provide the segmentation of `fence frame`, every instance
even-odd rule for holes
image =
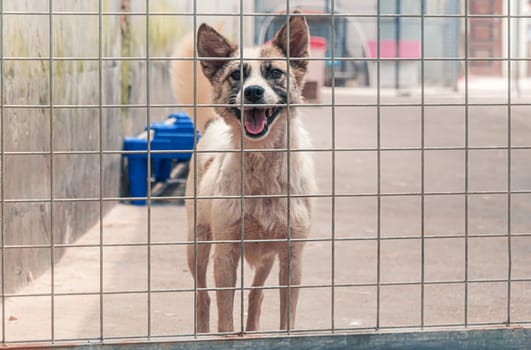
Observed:
[[[18,203],[50,203],[50,217],[51,237],[50,244],[8,245],[5,241],[4,219],[1,226],[2,280],[2,345],[11,348],[53,348],[100,349],[129,348],[133,349],[158,348],[192,349],[236,347],[240,349],[249,349],[261,346],[277,349],[295,349],[329,347],[340,349],[375,349],[380,347],[438,349],[452,347],[492,349],[522,347],[531,343],[531,331],[529,322],[514,322],[511,318],[511,282],[531,282],[531,278],[514,278],[512,274],[512,237],[531,237],[531,233],[513,235],[511,227],[511,195],[516,194],[531,194],[531,190],[512,190],[512,150],[531,150],[531,146],[512,146],[512,106],[531,106],[525,102],[513,102],[512,64],[530,59],[512,56],[511,21],[530,17],[512,14],[510,1],[505,15],[470,15],[469,0],[465,1],[465,13],[453,15],[428,15],[424,13],[425,1],[421,1],[420,14],[385,15],[378,11],[376,15],[340,14],[335,12],[335,1],[331,0],[330,11],[332,34],[331,56],[324,59],[334,61],[360,60],[360,58],[338,58],[335,54],[335,22],[337,17],[365,17],[377,20],[377,42],[381,42],[381,24],[383,18],[418,18],[421,24],[421,42],[425,40],[425,18],[463,18],[467,34],[470,18],[481,17],[497,18],[508,21],[506,39],[508,44],[506,57],[479,60],[507,62],[507,103],[494,103],[488,105],[507,107],[508,146],[492,146],[474,147],[469,144],[469,110],[471,106],[482,106],[486,104],[472,102],[469,93],[469,63],[477,59],[470,57],[467,49],[463,58],[453,58],[444,60],[464,62],[465,80],[465,103],[426,103],[425,98],[425,62],[444,59],[425,57],[423,45],[420,59],[383,59],[378,45],[378,58],[362,60],[377,63],[377,77],[376,104],[335,104],[335,70],[332,69],[331,104],[303,104],[307,107],[330,107],[332,123],[332,147],[307,150],[292,149],[289,140],[286,148],[264,150],[268,152],[286,152],[288,160],[288,185],[290,181],[290,157],[293,152],[332,152],[332,193],[324,195],[297,195],[289,193],[273,197],[290,199],[303,197],[330,198],[332,203],[331,237],[327,239],[311,238],[298,240],[291,237],[289,219],[287,240],[260,240],[260,242],[286,242],[289,247],[292,242],[328,242],[331,247],[331,284],[321,285],[331,289],[331,323],[329,328],[312,330],[289,330],[277,334],[268,332],[247,335],[267,335],[271,338],[255,339],[207,340],[198,334],[194,298],[194,332],[182,337],[194,337],[195,341],[158,342],[165,337],[153,336],[151,328],[151,294],[159,292],[151,287],[151,247],[159,245],[193,245],[197,256],[197,249],[200,244],[227,243],[241,243],[241,265],[245,264],[244,257],[245,244],[256,242],[244,239],[244,224],[242,219],[241,239],[234,241],[197,241],[197,223],[194,242],[179,241],[162,243],[151,242],[151,208],[153,201],[150,185],[151,171],[148,166],[148,196],[134,198],[147,200],[147,243],[103,244],[104,203],[133,198],[104,196],[104,155],[145,153],[141,151],[107,151],[103,149],[103,116],[105,108],[146,108],[147,124],[151,125],[151,109],[159,107],[193,107],[197,113],[197,92],[194,88],[194,105],[151,103],[150,78],[152,62],[188,59],[180,57],[153,57],[150,53],[149,17],[161,15],[193,16],[194,40],[198,29],[197,16],[234,16],[238,18],[241,33],[244,33],[244,18],[250,16],[274,16],[274,14],[243,13],[244,1],[239,0],[240,14],[197,14],[197,0],[193,0],[193,12],[159,13],[149,12],[150,0],[145,0],[146,12],[127,12],[131,16],[143,16],[146,20],[146,53],[144,57],[104,57],[103,50],[102,20],[104,16],[116,16],[124,13],[103,12],[103,0],[98,0],[98,12],[53,12],[53,0],[49,0],[48,11],[17,12],[5,11],[0,0],[0,88],[2,92],[0,111],[0,137],[5,133],[5,108],[48,108],[50,116],[49,151],[35,152],[5,151],[4,137],[0,143],[1,175],[5,174],[5,156],[28,155],[50,156],[50,199],[5,199],[6,180],[1,176],[0,218],[5,218],[5,204]],[[5,293],[6,251],[13,249],[31,249],[49,248],[51,252],[51,293],[23,295],[24,297],[49,296],[51,301],[51,322],[50,339],[15,342],[6,339],[5,299],[21,295]],[[103,286],[103,248],[110,247],[139,246],[147,248],[147,289],[134,292],[147,294],[147,335],[122,339],[104,337],[104,295],[123,293],[105,292]],[[425,282],[424,259],[426,239],[455,238],[455,236],[424,236],[424,198],[434,195],[462,195],[465,199],[465,276],[463,281]],[[487,237],[507,238],[508,269],[506,279],[468,280],[468,243],[470,238],[484,237],[470,234],[468,228],[468,197],[475,194],[498,194],[507,196],[507,234],[491,235]],[[55,248],[90,247],[99,248],[100,261],[99,292],[89,293],[56,293],[54,287],[54,270]],[[6,104],[4,100],[4,63],[11,61],[47,61],[49,65],[50,103],[43,105],[22,105]],[[100,339],[56,339],[54,319],[55,297],[67,295],[96,295],[100,297],[99,321]],[[78,61],[98,61],[99,95],[97,104],[53,104],[53,72],[54,62]],[[97,155],[99,160],[99,198],[54,198],[54,155]],[[48,16],[50,30],[49,57],[4,57],[3,23],[5,15],[26,15],[30,14]],[[63,108],[93,108],[99,116],[99,149],[95,151],[54,151],[54,110]],[[54,204],[69,202],[97,202],[99,206],[100,244],[63,244],[54,241]],[[146,103],[131,105],[114,104],[106,105],[103,99],[103,63],[107,61],[130,61],[144,61],[146,65]],[[55,16],[71,16],[90,15],[98,17],[98,55],[93,57],[54,57],[53,20]],[[377,282],[368,284],[339,284],[335,282],[335,247],[342,242],[370,240],[377,242]],[[356,151],[374,151],[377,156],[377,191],[373,193],[343,195],[336,193],[335,176],[336,152],[352,152]],[[448,325],[459,329],[449,330],[424,324],[424,288],[427,284],[463,283],[465,288],[464,323]],[[335,323],[335,288],[345,286],[371,286],[377,288],[376,323],[375,328],[338,328]],[[388,239],[421,240],[421,282],[387,283],[381,281],[381,243]],[[376,197],[378,210],[377,237],[340,238],[335,236],[335,217],[336,199],[345,197]],[[373,148],[337,148],[335,142],[337,106],[362,107],[375,107],[377,112],[377,145]],[[465,191],[439,192],[426,192],[425,187],[425,150],[462,150],[465,155]],[[381,311],[380,288],[389,285],[421,285],[421,323],[415,326],[391,327],[381,326],[380,317]],[[465,108],[465,145],[461,147],[426,147],[425,142],[424,108],[428,106],[461,106]],[[420,62],[421,90],[421,103],[400,104],[383,102],[381,87],[381,63],[386,61],[396,62],[409,61]],[[387,193],[382,190],[381,154],[386,151],[421,151],[421,186],[418,192]],[[507,282],[506,327],[495,329],[476,329],[489,326],[502,327],[501,323],[471,323],[468,319],[468,287],[471,283]],[[381,147],[381,108],[390,106],[421,107],[421,142],[419,147]],[[419,196],[421,200],[421,236],[381,237],[382,198],[395,196]],[[507,150],[507,191],[473,191],[469,189],[469,154],[470,150]],[[163,199],[194,199],[194,222],[197,222],[197,199],[240,199],[243,219],[245,198],[272,197],[244,194],[242,180],[240,196],[199,197],[196,178],[193,197],[167,196]],[[244,335],[244,292],[254,288],[245,286],[244,269],[241,269],[240,284],[233,289],[241,292],[240,307],[241,329],[231,335]],[[244,177],[244,153],[262,151],[239,148],[222,152],[239,153],[241,161],[240,177]],[[148,165],[153,154],[187,152],[150,150],[150,132],[148,132]],[[311,288],[316,286],[288,286],[263,287],[269,289]],[[286,0],[286,23],[291,16],[292,1]],[[171,291],[198,292],[196,282],[192,288],[185,288]],[[240,35],[239,46],[243,50],[244,36]],[[193,62],[196,67],[200,62],[195,52]],[[192,165],[197,172],[197,162],[195,156]],[[117,340],[126,340],[134,343],[116,343]],[[244,60],[240,54],[239,62],[242,68]],[[288,141],[290,134],[288,109]],[[381,8],[381,0],[377,0],[377,7]],[[213,292],[221,288],[206,288]],[[208,104],[199,107],[216,106],[220,105]],[[288,99],[286,106],[294,106]],[[88,340],[90,345],[78,342]],[[464,46],[468,48],[468,35]],[[295,58],[285,58],[288,63]]]

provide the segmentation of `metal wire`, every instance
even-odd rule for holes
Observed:
[[[151,150],[151,134],[147,133],[147,151],[104,150],[103,111],[119,108],[145,108],[147,125],[151,125],[153,108],[193,108],[196,126],[198,107],[221,107],[234,105],[198,103],[197,84],[194,84],[193,104],[153,103],[150,88],[153,62],[192,61],[196,83],[198,59],[195,49],[193,58],[152,56],[150,48],[150,21],[152,16],[192,16],[194,37],[197,42],[197,21],[199,16],[234,17],[238,19],[240,56],[227,60],[237,60],[243,73],[244,61],[244,19],[259,16],[285,17],[288,57],[278,58],[286,61],[288,86],[290,86],[290,61],[301,59],[290,55],[290,19],[299,14],[291,14],[291,0],[286,0],[286,14],[244,12],[244,0],[239,0],[239,13],[201,13],[197,11],[197,0],[193,1],[192,12],[158,12],[150,10],[150,0],[145,0],[146,11],[104,12],[103,0],[98,0],[98,11],[55,11],[52,7],[53,0],[48,0],[48,11],[4,11],[4,5],[0,0],[0,154],[1,158],[0,199],[2,270],[2,344],[42,342],[57,343],[89,340],[103,343],[110,340],[156,339],[191,337],[198,339],[214,335],[309,334],[348,332],[443,328],[456,327],[460,329],[496,325],[501,322],[470,322],[470,285],[507,284],[506,326],[527,325],[531,323],[513,320],[511,304],[514,300],[513,282],[530,283],[531,278],[514,278],[513,252],[514,238],[531,237],[531,233],[513,233],[511,208],[515,194],[531,194],[531,190],[513,189],[513,150],[531,150],[531,146],[513,145],[513,124],[512,106],[531,106],[524,98],[517,100],[512,93],[513,63],[531,62],[530,58],[514,57],[512,39],[514,21],[530,17],[512,13],[511,1],[507,2],[507,14],[485,15],[472,14],[468,0],[464,4],[464,14],[442,15],[426,13],[426,1],[420,1],[420,14],[382,14],[382,0],[377,0],[377,12],[373,14],[337,13],[335,0],[331,0],[328,14],[304,13],[308,17],[328,17],[331,22],[330,57],[303,58],[309,61],[331,61],[331,102],[298,104],[290,102],[290,94],[282,106],[287,107],[287,147],[271,149],[244,149],[244,126],[241,122],[240,148],[225,150],[199,150],[195,141],[193,152],[194,186],[192,195],[154,197],[151,188],[151,167],[147,168],[147,195],[143,197],[121,197],[105,196],[104,157],[110,155],[147,154],[148,165],[154,155],[168,153],[189,153],[189,150]],[[198,288],[196,277],[191,288],[152,288],[152,247],[193,246],[195,277],[198,271],[198,249],[207,244],[231,244],[240,247],[240,284],[229,287]],[[6,252],[17,249],[50,249],[50,293],[6,292]],[[99,289],[93,292],[62,292],[56,290],[56,253],[59,248],[97,248],[99,252]],[[11,104],[5,95],[4,66],[5,62],[39,61],[49,63],[49,104]],[[49,151],[6,151],[4,116],[9,109],[47,109],[49,113]],[[99,163],[99,195],[95,197],[61,198],[55,192],[54,180],[57,173],[54,162],[58,155],[97,155]],[[12,198],[6,194],[6,156],[23,156],[38,155],[49,157],[50,169],[49,198]],[[4,20],[7,16],[40,15],[49,20],[49,56],[4,57]],[[50,297],[50,337],[45,339],[11,340],[6,334],[6,303],[9,298]],[[147,251],[147,288],[105,291],[103,249],[107,247],[142,247]],[[54,92],[54,65],[69,62],[98,61],[98,104],[58,104]],[[63,296],[99,296],[99,338],[58,339],[56,325],[56,298]],[[145,242],[133,243],[104,243],[104,204],[133,199],[146,199],[147,231]],[[50,242],[45,244],[6,244],[6,204],[50,203]],[[288,276],[287,285],[245,286],[245,247],[252,243],[286,243]],[[287,193],[278,195],[252,195],[244,192],[245,157],[254,152],[284,152],[287,159]],[[104,62],[136,61],[146,65],[146,103],[105,104],[103,96]],[[98,114],[98,148],[91,151],[62,150],[55,146],[54,113],[60,109],[94,109]],[[197,292],[231,291],[240,293],[240,329],[234,332],[198,334]],[[56,16],[74,16],[78,15],[98,17],[98,55],[89,57],[59,56],[54,50],[56,39],[53,34]],[[239,240],[198,240],[198,201],[215,199],[240,199],[241,226]],[[200,195],[197,180],[199,154],[240,154],[240,195]],[[245,292],[257,290],[287,290],[287,331],[245,331]],[[58,203],[98,203],[99,217],[99,243],[60,243],[54,234],[57,224],[55,209]],[[147,303],[146,333],[125,337],[105,336],[104,302],[106,295],[145,295]],[[287,199],[287,237],[283,239],[246,239],[245,234],[245,200],[262,198]],[[145,56],[134,57],[106,56],[103,44],[103,18],[122,15],[145,17]],[[193,293],[193,332],[168,336],[153,334],[152,296],[156,293]],[[152,205],[158,201],[182,199],[193,201],[193,241],[155,241],[151,233]],[[329,107],[331,112],[331,147],[296,149],[291,143],[290,112],[293,107]],[[337,103],[335,62],[352,62],[376,63],[376,103]],[[298,152],[331,153],[331,190],[326,193],[294,194],[291,190],[291,159]],[[336,57],[336,21],[341,18],[362,18],[376,20],[377,51],[376,58]],[[292,285],[292,244],[322,242],[331,245],[330,283]],[[374,191],[359,193],[339,193],[336,182],[337,152],[366,152],[376,155],[376,187]],[[376,280],[365,283],[338,283],[337,278],[337,248],[347,242],[376,242]],[[343,107],[376,109],[376,147],[336,147],[336,112]],[[324,328],[306,329],[292,329],[290,302],[292,289],[321,289],[330,291],[330,325]],[[384,107],[420,107],[420,147],[382,147],[382,111]],[[420,241],[420,278],[407,282],[389,282],[382,278],[382,243],[390,241]],[[376,198],[376,234],[341,238],[336,231],[336,201],[340,198]],[[464,189],[460,191],[426,191],[426,154],[430,151],[462,151],[464,155]],[[457,107],[465,108],[464,146],[426,146],[426,107]],[[357,287],[375,287],[376,306],[374,327],[338,327],[337,317],[338,304],[337,289]],[[426,242],[438,239],[464,240],[464,278],[431,280],[426,277]],[[420,64],[420,103],[403,102],[398,96],[393,103],[385,103],[382,88],[382,65],[388,62],[415,62]],[[420,23],[421,58],[382,57],[383,20],[396,18],[418,19]],[[386,192],[383,186],[382,152],[397,152],[401,151],[420,153],[420,189],[416,191]],[[382,286],[414,286],[420,288],[420,321],[404,326],[385,326],[382,321]],[[291,201],[300,198],[330,199],[331,205],[330,237],[318,232],[307,238],[292,238]],[[507,146],[472,146],[470,140],[470,108],[481,106],[495,106],[507,108]],[[507,152],[507,188],[503,190],[471,190],[470,167],[470,151],[498,150]],[[471,278],[470,240],[474,238],[480,239],[495,238],[507,239],[507,278]],[[464,19],[464,53],[455,58],[441,57],[427,57],[424,44],[427,39],[426,19]],[[443,196],[464,197],[464,233],[429,235],[426,230],[426,197]],[[464,287],[463,322],[432,325],[426,319],[426,286],[452,285]],[[471,195],[502,195],[507,197],[507,231],[490,234],[474,234],[470,232],[470,199]],[[480,58],[470,57],[470,22],[474,19],[499,19],[508,21],[506,36],[507,52],[499,57]],[[383,201],[387,198],[408,197],[420,198],[420,233],[386,237],[383,233]],[[443,102],[426,102],[426,62],[460,62],[464,64],[464,96],[455,95],[440,97]],[[470,64],[485,61],[507,64],[507,94],[491,101],[476,101],[470,95]],[[258,106],[244,103],[242,98],[239,108]],[[447,101],[456,97],[465,100],[461,103]],[[240,87],[243,96],[243,82]]]
[[[335,271],[336,273],[335,264],[335,240],[336,236],[335,227],[335,217],[336,203],[335,199],[336,189],[335,183],[336,173],[335,169],[336,159],[336,151],[335,153],[336,145],[335,140],[336,130],[335,89],[336,82],[335,69],[335,49],[336,41],[335,0],[332,0],[330,9],[331,15],[331,53],[332,59],[331,80],[331,85],[332,91],[331,98],[332,106],[331,110],[332,118],[332,165],[332,197],[331,220],[331,234],[332,238],[331,249],[331,256],[332,266],[331,277],[332,283],[331,292],[332,296],[331,307],[331,325],[332,333],[335,333]]]
[[[287,261],[283,262],[287,265],[287,272],[288,276],[287,281],[287,300],[286,304],[287,312],[287,335],[291,334],[291,281],[292,271],[291,258],[292,254],[291,243],[292,238],[291,235],[291,182],[291,154],[290,150],[291,146],[291,134],[290,123],[291,115],[290,107],[291,97],[288,92],[286,102],[287,100],[287,160]],[[287,86],[291,88],[291,69],[289,57],[292,57],[291,44],[291,37],[290,33],[291,29],[290,22],[291,11],[290,0],[286,0],[286,13],[285,17],[286,21],[286,42],[287,46],[286,50],[287,52],[285,60],[287,68]]]
[[[197,339],[198,333],[197,324],[198,320],[197,315],[197,289],[198,291],[197,282],[198,268],[198,249],[197,226],[198,226],[197,219],[197,199],[198,193],[197,172],[198,168],[197,161],[198,152],[197,147],[197,83],[197,50],[193,49],[193,67],[194,71],[193,73],[194,81],[193,98],[194,104],[193,108],[194,128],[194,146],[193,167],[194,171],[193,178],[194,183],[193,196],[193,225],[194,235],[193,239],[194,251],[194,302],[193,310],[194,314],[194,339]],[[194,46],[197,42],[197,16],[193,16],[193,32]],[[197,12],[197,0],[193,0],[193,12]]]
[[[9,56],[4,58],[5,61],[41,61],[45,60],[62,61],[99,61],[99,57],[70,57],[66,56],[52,57],[41,56],[37,57],[31,56]],[[391,62],[419,62],[423,60],[417,58],[391,58],[383,57],[379,59],[375,58],[359,57],[335,57],[335,60],[339,62]],[[106,57],[102,57],[102,61],[110,61],[114,62],[127,61],[131,61],[146,62],[146,57],[137,57],[110,56]],[[443,57],[436,56],[432,57],[425,57],[423,61],[436,62],[457,62],[467,60],[463,57]],[[165,56],[161,57],[154,56],[150,58],[150,61],[162,62],[181,61],[193,61],[189,58]],[[472,62],[508,62],[510,58],[499,57],[493,57],[488,59],[482,58],[471,58],[467,59]],[[271,59],[280,60],[287,60],[292,61],[299,60],[302,58],[292,57],[288,58],[282,57],[271,57]],[[511,58],[511,62],[530,62],[531,58]],[[325,59],[331,59],[331,55],[324,58],[317,58],[309,57],[304,59],[310,61],[322,61]],[[246,61],[258,61],[261,59],[255,58],[246,58]],[[201,59],[207,61],[215,59],[206,57]],[[227,58],[227,61],[233,61],[238,60],[235,58]],[[73,106],[81,106],[79,103]],[[182,103],[177,106],[183,106]],[[32,105],[23,105],[27,107]],[[151,105],[156,107],[156,104]],[[219,104],[215,104],[217,107]]]
[[[342,194],[336,194],[335,198],[342,198],[381,197],[401,197],[418,196],[422,194],[421,192],[407,192],[385,193],[364,193]],[[458,196],[467,194],[472,195],[506,195],[509,191],[470,191],[466,192],[425,192],[423,196],[438,196],[445,195]],[[54,202],[58,203],[61,202],[65,203],[72,202],[89,202],[100,201],[99,197],[94,198],[55,198]],[[4,203],[50,203],[52,199],[5,199]],[[136,200],[142,199],[147,201],[147,197],[138,196],[136,197],[111,197],[101,199],[106,202],[116,202]],[[332,194],[309,194],[297,195],[293,194],[290,198],[333,198]],[[162,197],[152,198],[152,201],[156,201],[188,199],[194,199],[194,196],[160,196]],[[221,196],[197,196],[196,199],[208,200],[209,199],[238,199],[242,196],[232,195]],[[287,198],[287,195],[245,195],[244,198]],[[531,190],[513,190],[511,194],[531,194]]]
[[[4,46],[4,33],[3,29],[4,17],[3,2],[0,0],[0,154],[1,158],[0,171],[0,224],[1,246],[2,252],[1,289],[2,311],[1,309],[2,323],[1,327],[2,331],[2,343],[5,344],[6,340],[6,329],[5,324],[6,320],[5,313],[5,280],[6,276],[5,239],[5,216],[4,212],[5,184],[5,164],[4,133],[4,52],[3,48]]]
[[[229,287],[191,288],[152,289],[151,293],[187,293],[195,291],[238,291],[242,292],[256,290],[277,290],[286,289],[285,285],[271,285],[269,286],[250,286],[241,288],[241,286]],[[301,286],[293,286],[290,288],[303,290],[314,289],[330,290],[333,286],[337,288],[376,287],[377,283],[339,283],[333,284],[309,284]],[[136,290],[126,290],[104,291],[102,295],[117,295],[146,294],[148,289],[138,289]],[[12,294],[10,293],[5,296],[6,299],[11,298],[21,298],[48,297],[53,295],[50,293]],[[54,296],[99,296],[101,292],[56,292]],[[392,287],[405,286],[421,286],[422,282],[381,282],[379,285]],[[464,283],[464,280],[450,280],[446,281],[428,281],[423,284],[430,285],[436,286],[445,285],[460,285]],[[467,283],[475,284],[508,283],[507,279],[487,279],[483,280],[472,280]],[[511,280],[513,282],[531,282],[531,278],[520,278]]]
[[[425,16],[424,18],[425,10],[425,1],[421,0],[420,4],[421,18],[421,30],[420,34],[421,48],[421,65],[420,69],[421,91],[421,141],[421,190],[421,194],[420,198],[421,202],[420,206],[421,214],[420,212],[421,243],[421,281],[420,322],[421,328],[424,328],[425,320],[425,198],[424,194],[425,190],[425,64],[424,60],[425,54]]]
[[[423,16],[420,14],[409,14],[405,13],[399,14],[384,14],[380,13],[374,14],[352,13],[344,12],[346,13],[338,13],[335,17],[342,18],[367,18],[371,19],[382,18],[395,18],[399,16],[402,18],[414,18],[419,19]],[[192,16],[211,17],[235,17],[234,13],[198,12],[171,12],[149,11],[150,16],[179,16],[188,17]],[[507,19],[507,15],[499,14],[470,14],[466,15],[450,14],[427,14],[423,17],[430,18],[451,18],[464,19],[468,18],[473,19]],[[78,15],[85,16],[97,16],[100,14],[96,11],[55,11],[51,14],[58,16],[74,16]],[[118,16],[122,15],[133,16],[146,16],[148,11],[137,11],[117,12],[109,11],[101,13],[104,16]],[[278,17],[280,13],[262,12],[240,12],[235,16],[252,17]],[[48,11],[4,11],[4,15],[40,15],[47,16],[51,13]],[[327,15],[309,12],[306,12],[302,14],[307,17],[326,17]],[[527,19],[529,15],[512,15],[511,17],[516,19],[520,18]]]
[[[50,55],[49,64],[49,97],[50,101],[49,112],[49,125],[50,123],[49,136],[50,164],[50,238],[51,246],[50,257],[51,279],[51,321],[50,325],[51,329],[51,342],[55,343],[55,274],[54,225],[54,156],[53,152],[54,148],[53,141],[54,143],[54,93],[53,74],[54,70],[52,57],[54,56],[53,49],[54,42],[53,33],[53,20],[52,5],[53,1],[49,0],[48,4],[49,6],[49,20],[48,24],[50,29],[49,36],[49,50]]]
[[[464,69],[465,79],[465,146],[465,201],[465,249],[465,260],[464,307],[464,327],[468,328],[468,294],[469,254],[469,178],[469,99],[469,40],[468,36],[469,30],[469,20],[466,16],[464,25],[465,31],[464,41],[465,45],[465,65]],[[465,0],[465,15],[469,15],[469,2]]]
[[[239,334],[243,337],[244,333],[244,282],[245,278],[244,274],[245,266],[244,267],[245,259],[245,189],[244,185],[245,165],[244,141],[245,129],[243,121],[245,117],[243,116],[244,112],[245,94],[244,89],[245,72],[244,67],[244,54],[243,39],[245,31],[243,25],[243,0],[239,0],[239,5],[239,49],[240,53],[239,58],[240,76],[243,76],[244,78],[240,80],[240,113],[242,113],[242,121],[240,124],[240,148],[239,152],[240,160],[240,215],[241,219],[240,234],[240,292],[240,330]],[[289,172],[289,163],[288,165],[288,174]]]
[[[151,223],[152,191],[151,186],[152,170],[150,165],[151,163],[151,133],[147,131],[147,176],[146,180],[147,192],[147,239],[148,243],[147,248],[147,284],[148,288],[147,293],[147,334],[148,340],[151,336],[151,245]],[[146,26],[145,30],[146,46],[146,105],[147,125],[151,126],[151,107],[150,80],[151,74],[150,41],[150,0],[145,0],[146,12]]]
[[[446,151],[486,150],[531,150],[531,146],[472,146],[468,147],[450,146],[446,147],[442,146],[425,146],[424,149],[420,147],[381,147],[380,151]],[[51,152],[45,151],[6,151],[4,155],[15,156],[40,155],[48,155],[52,153],[55,155],[99,155],[100,151],[55,151]],[[335,149],[331,148],[317,148],[291,149],[290,152],[296,152],[317,153],[324,152],[328,153],[337,152],[377,152],[377,148],[364,147],[356,148],[342,148],[336,147]],[[241,152],[236,149],[227,149],[222,151],[212,150],[197,150],[197,154],[212,154],[235,153]],[[261,150],[255,149],[244,149],[243,153],[253,153],[259,151],[275,153],[283,153],[287,152],[287,148],[278,148],[274,149],[265,149]],[[146,151],[114,151],[101,151],[101,154],[118,155],[141,154],[146,154]],[[151,154],[185,153],[189,154],[190,150],[175,149],[177,150],[152,150]]]
[[[104,282],[103,255],[103,237],[104,231],[103,226],[103,200],[104,196],[103,187],[104,182],[103,173],[103,93],[102,95],[103,87],[103,62],[102,58],[103,56],[102,11],[102,0],[99,0],[98,7],[99,12],[98,21],[99,27],[98,34],[98,45],[99,63],[98,67],[99,81],[99,111],[99,167],[100,187],[99,192],[100,196],[99,205],[99,267],[99,325],[100,341],[104,341],[104,308],[103,287]]]
[[[333,240],[337,242],[378,241],[419,240],[421,236],[415,235],[405,235],[401,236],[394,236],[378,238],[374,236],[344,237],[337,237]],[[4,249],[28,249],[51,248],[51,245],[41,244],[17,244],[15,245],[6,245]],[[100,244],[88,244],[67,243],[63,244],[55,244],[54,248],[99,248]],[[151,246],[173,246],[190,245],[189,241],[159,241],[150,243]],[[196,245],[228,244],[241,243],[241,240],[217,240],[203,241],[197,240]],[[144,247],[149,245],[146,243],[107,243],[100,246],[103,247]],[[311,242],[332,242],[332,238],[292,238],[291,242],[300,242],[304,243]],[[450,239],[462,239],[466,237],[462,235],[432,235],[423,237],[425,240]],[[286,243],[287,239],[246,239],[244,243]],[[484,234],[468,235],[468,238],[508,238],[506,233],[498,234]],[[512,237],[531,237],[531,233],[523,233],[519,234],[513,233]],[[317,232],[316,235],[322,234]]]
[[[507,153],[507,252],[508,264],[507,299],[507,306],[506,310],[507,326],[511,326],[511,288],[512,266],[512,251],[511,228],[511,213],[512,197],[511,193],[512,185],[512,155],[511,151],[512,141],[512,109],[511,105],[512,97],[512,62],[511,58],[512,54],[512,40],[511,29],[513,24],[512,21],[511,1],[507,1],[507,16],[508,20],[507,31],[507,55],[508,59],[507,76],[507,102],[507,110],[508,114],[507,121],[507,131],[508,135],[507,144],[508,148]]]
[[[377,100],[377,125],[376,129],[377,147],[377,239],[377,283],[376,312],[376,329],[381,330],[381,214],[382,210],[381,171],[381,61],[377,59],[376,63],[377,75],[376,73]],[[382,3],[381,0],[377,0],[377,58],[381,60],[381,23],[382,19],[381,14]]]
[[[400,108],[411,107],[421,107],[421,103],[401,103],[399,102],[394,104],[386,103],[381,103],[379,107],[396,107]],[[55,109],[65,108],[70,109],[84,109],[91,108],[98,109],[99,105],[54,105]],[[362,108],[373,107],[377,109],[378,105],[373,103],[345,104],[338,104],[334,107],[353,107]],[[425,107],[461,107],[465,105],[462,103],[425,103]],[[468,107],[506,107],[507,103],[469,103]],[[144,104],[134,104],[124,105],[116,104],[103,106],[103,108],[145,108],[148,106]],[[6,108],[40,109],[49,107],[49,105],[6,105],[3,106]],[[182,104],[178,105],[174,104],[152,104],[151,108],[174,108],[195,107],[192,105]],[[316,104],[309,103],[305,104],[292,104],[292,107],[332,107],[332,104]],[[200,104],[196,107],[227,107],[230,105],[220,104]],[[513,102],[511,106],[531,106],[531,103],[517,102]],[[222,153],[226,150],[218,151],[218,153]],[[272,105],[265,104],[261,106],[270,106]],[[277,106],[283,107],[283,104],[276,105]],[[244,106],[252,106],[247,104]],[[24,152],[16,152],[21,154]]]

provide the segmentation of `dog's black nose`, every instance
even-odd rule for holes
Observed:
[[[251,86],[249,86],[244,90],[245,97],[248,102],[255,103],[259,101],[263,98],[265,90],[261,86],[255,85]]]

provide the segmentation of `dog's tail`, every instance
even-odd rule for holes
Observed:
[[[177,44],[174,51],[173,57],[184,58],[179,60],[172,61],[170,70],[171,80],[174,95],[178,103],[190,105],[196,104],[198,105],[211,103],[211,93],[212,89],[209,81],[203,74],[199,61],[196,61],[195,71],[196,71],[195,82],[194,79],[194,53],[195,49],[194,36],[193,31],[185,35]],[[183,107],[182,109],[195,121],[197,130],[203,132],[208,122],[217,117],[212,107],[199,107],[195,108],[197,113],[194,117],[194,107]],[[221,28],[220,23],[215,27]]]

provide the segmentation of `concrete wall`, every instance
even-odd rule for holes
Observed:
[[[27,57],[46,58],[27,61],[4,60],[4,128],[2,140],[6,152],[98,151],[101,131],[103,150],[121,150],[123,136],[138,133],[146,125],[147,115],[146,108],[114,108],[104,109],[101,116],[98,108],[63,108],[59,105],[98,105],[101,92],[103,104],[146,104],[146,62],[111,60],[102,62],[102,92],[99,91],[99,61],[82,60],[49,62],[51,32],[53,57],[98,57],[99,33],[98,15],[54,15],[49,29],[49,15],[5,15],[3,24],[4,57]],[[6,245],[49,245],[53,239],[54,244],[71,243],[99,220],[99,202],[54,202],[52,216],[51,191],[55,199],[99,198],[100,193],[100,158],[98,154],[68,155],[55,154],[52,159],[49,154],[5,155],[4,196],[6,200],[33,200],[29,202],[4,204],[4,235]],[[102,16],[102,50],[105,57],[131,56],[146,57],[146,20],[144,16],[114,16]],[[17,289],[50,267],[52,250],[48,248],[6,249],[5,285],[8,292]],[[149,27],[150,56],[165,56],[170,52],[174,42],[182,33],[182,24],[174,17],[152,16]],[[152,61],[150,71],[151,103],[174,103],[170,86],[167,61]],[[120,155],[103,155],[103,195],[116,198],[119,194]],[[48,11],[49,0],[3,0],[4,11]],[[53,11],[98,11],[98,1],[74,0],[53,0]],[[103,0],[103,11],[119,12],[122,8],[143,12],[144,0]],[[183,11],[183,2],[157,1],[152,11]],[[168,110],[150,110],[152,120],[165,119]],[[42,108],[18,108],[22,105],[42,105]],[[65,249],[56,249],[57,260]],[[104,210],[108,210],[115,203],[105,203]],[[51,98],[54,106],[52,110],[48,107]]]

